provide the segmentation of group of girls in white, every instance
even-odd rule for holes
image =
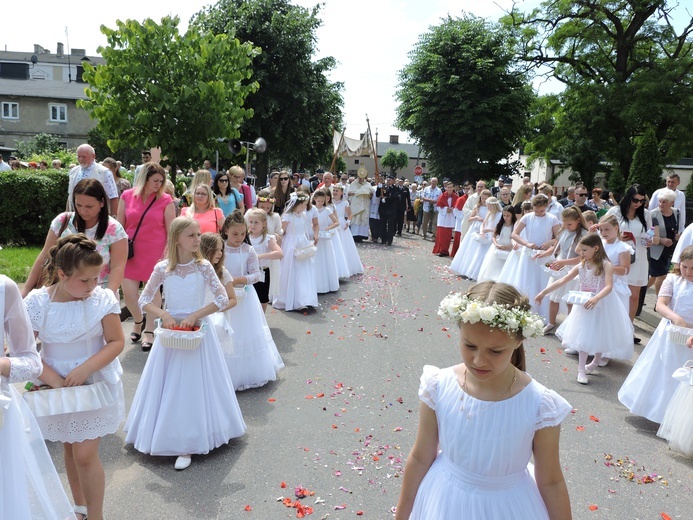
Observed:
[[[493,199],[484,197],[482,192],[475,217],[482,212],[488,216],[482,220],[475,218],[450,268],[468,278],[508,283],[530,299],[534,310],[544,321],[543,334],[555,334],[560,339],[565,353],[578,355],[577,383],[589,384],[589,376],[606,367],[611,359],[630,361],[634,355],[633,325],[630,313],[632,301],[629,279],[634,248],[624,241],[632,238],[629,233],[622,234],[621,221],[616,214],[608,213],[598,221],[592,212],[583,213],[575,206],[562,210],[560,225],[555,216],[547,213],[548,197],[540,193],[532,199],[532,210],[516,222],[511,208],[507,209],[493,231],[487,219],[491,210],[481,210]],[[662,317],[661,323],[618,393],[618,398],[631,412],[661,424],[659,434],[670,440],[672,446],[689,457],[693,456],[693,430],[689,413],[679,413],[693,402],[693,338],[693,291],[693,246],[682,252],[679,262],[667,277],[659,294],[656,310]],[[480,249],[478,237],[491,234],[491,243],[487,249]],[[470,268],[480,261],[481,268],[476,277]],[[559,314],[567,314],[559,327],[556,320]],[[609,334],[594,334],[607,329]],[[645,247],[640,239],[637,247]]]

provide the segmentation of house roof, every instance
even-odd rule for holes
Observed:
[[[382,142],[378,142],[377,145],[378,152],[378,156],[381,157],[386,153],[388,149],[394,149],[396,152],[401,150],[405,151],[410,159],[425,158],[425,154],[421,156],[422,152],[421,147],[415,144],[409,143],[398,143]]]
[[[77,66],[81,65],[82,61],[87,61],[93,65],[106,63],[105,59],[99,56],[88,56],[80,54],[75,54],[59,56],[55,54],[45,52],[36,54],[30,51],[0,51],[0,61],[4,61],[30,63],[32,55],[37,55],[38,63],[51,64],[57,64]]]
[[[21,80],[0,78],[0,95],[22,97],[33,97],[63,99],[71,100],[82,99],[86,99],[85,89],[89,84],[74,81],[70,83],[61,81],[37,80]]]

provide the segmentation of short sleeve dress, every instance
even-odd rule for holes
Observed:
[[[419,486],[410,520],[462,520],[466,519],[541,520],[550,518],[533,477],[528,469],[535,432],[540,429],[559,425],[572,410],[571,405],[559,395],[533,380],[523,389],[511,398],[490,404],[471,397],[462,390],[452,366],[442,369],[431,366],[424,366],[419,392],[421,401],[435,411],[438,425],[440,452]]]
[[[644,226],[637,216],[632,220],[623,217],[619,206],[615,206],[607,212],[607,215],[614,215],[618,219],[621,232],[629,232],[633,234],[636,242],[635,244],[636,262],[630,265],[630,270],[627,276],[629,286],[646,287],[648,280],[648,261],[647,248],[645,244],[647,232],[652,225],[651,215],[649,210],[645,209],[645,221],[646,225]]]
[[[134,240],[134,256],[127,261],[124,277],[127,279],[147,282],[152,273],[155,265],[162,259],[167,241],[167,232],[164,215],[166,207],[174,201],[168,194],[163,194],[154,203],[147,213]],[[134,236],[139,222],[144,212],[152,201],[153,195],[146,201],[135,195],[133,190],[126,190],[121,197],[125,204],[126,223],[125,230],[130,240]]]

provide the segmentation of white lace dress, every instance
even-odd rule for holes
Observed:
[[[127,443],[132,443],[137,450],[143,453],[160,456],[177,456],[191,454],[204,454],[236,437],[243,436],[246,428],[234,391],[233,386],[215,330],[208,318],[204,318],[206,333],[199,348],[191,350],[182,350],[163,347],[157,335],[142,373],[124,429]],[[214,295],[214,302],[220,310],[228,304],[226,292],[208,260],[179,264],[171,271],[166,271],[169,262],[165,260],[157,264],[139,300],[140,308],[152,302],[162,284],[168,312],[177,320],[205,306],[206,288],[209,287]]]
[[[644,417],[656,423],[662,423],[666,409],[679,384],[671,375],[688,361],[693,359],[693,349],[669,341],[666,329],[670,322],[663,317],[658,326],[618,392],[618,398],[633,414]],[[662,285],[659,296],[670,297],[669,308],[684,319],[689,326],[693,324],[693,284],[674,274],[668,274]]]
[[[364,269],[359,254],[349,227],[344,228],[346,221],[346,207],[350,206],[349,201],[344,200],[334,203],[340,225],[338,229],[346,262],[351,276],[364,273]]]
[[[0,376],[0,519],[30,519],[34,520],[75,519],[74,515],[48,451],[38,424],[13,383],[21,383],[38,377],[42,370],[41,360],[37,351],[31,324],[17,286],[5,276],[0,275],[0,316],[3,322],[0,328],[0,346],[7,341],[11,358],[9,377]],[[0,357],[6,356],[3,348]]]
[[[632,340],[633,327],[627,311],[623,306],[618,295],[612,290],[591,309],[585,309],[584,305],[573,305],[570,313],[556,331],[556,336],[562,340],[563,347],[585,352],[589,354],[602,353],[608,353],[610,358],[629,360],[633,357],[634,347]],[[605,287],[605,274],[595,275],[594,270],[586,265],[581,265],[579,269],[579,290],[596,294]],[[601,331],[608,331],[604,335]]]
[[[332,222],[331,218],[332,212],[331,208],[324,207],[319,209],[315,208],[318,218],[320,233],[317,249],[315,256],[316,282],[316,289],[318,294],[322,294],[339,290],[339,280],[340,276],[338,271],[334,245],[333,244],[336,231],[335,229],[326,232],[326,229]]]
[[[548,520],[548,512],[536,484],[528,469],[535,432],[540,429],[559,425],[572,410],[571,405],[559,395],[533,380],[522,390],[511,398],[491,404],[476,399],[463,392],[452,367],[441,369],[431,366],[424,366],[418,397],[436,413],[440,452],[419,486],[410,520],[434,519],[439,520],[485,519],[492,520]]]
[[[258,296],[252,285],[262,279],[264,273],[260,269],[258,259],[253,247],[243,242],[239,248],[225,247],[225,266],[232,277],[246,277],[248,282],[236,306],[224,313],[234,330],[233,345],[233,352],[229,358],[228,366],[235,389],[240,390],[262,386],[268,382],[276,380],[277,373],[284,365],[274,341]]]
[[[349,278],[351,275],[346,259],[343,242],[343,239],[339,230],[346,225],[343,215],[344,213],[344,207],[341,203],[342,213],[342,218],[339,217],[339,211],[335,205],[333,204],[330,208],[337,217],[339,223],[339,227],[333,230],[332,244],[333,244],[335,255],[336,266],[338,274],[340,280]]]
[[[288,223],[283,241],[283,248],[284,256],[282,260],[282,265],[279,290],[273,300],[273,308],[289,311],[309,307],[318,307],[318,301],[315,271],[315,258],[298,258],[294,256],[294,250],[304,248],[313,244],[312,240],[308,239],[305,212],[298,214],[291,212],[284,212],[281,220]]]
[[[120,314],[120,305],[112,291],[98,287],[84,300],[65,302],[52,302],[46,286],[32,291],[26,297],[25,302],[32,325],[42,343],[41,356],[44,362],[63,377],[97,353],[105,346],[102,323],[102,319],[109,314]],[[115,358],[111,363],[90,375],[85,384],[90,385],[104,380],[109,395],[104,398],[101,407],[88,411],[69,413],[59,413],[60,406],[55,401],[42,412],[46,415],[36,416],[45,440],[73,443],[105,436],[116,432],[125,417],[124,393],[121,380],[122,370],[119,360]],[[91,408],[87,403],[78,403],[78,407]]]

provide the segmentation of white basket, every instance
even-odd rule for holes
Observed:
[[[300,249],[294,249],[294,257],[299,260],[308,259],[314,256],[317,250],[316,246],[312,245],[312,246],[305,247]]]
[[[588,301],[594,297],[594,293],[589,292],[585,291],[570,291],[562,298],[564,302],[568,304],[579,305],[584,305]]]
[[[676,344],[685,345],[689,337],[693,336],[693,329],[690,328],[677,326],[670,323],[668,324],[665,329],[668,335],[668,341]]]
[[[330,230],[323,230],[319,231],[318,235],[319,239],[325,240],[329,240],[333,238],[335,233],[335,232],[334,228]]]
[[[33,414],[37,417],[93,411],[113,405],[117,399],[117,395],[112,391],[107,382],[102,380],[92,384],[86,384],[78,386],[45,389],[23,393],[23,398]]]
[[[167,348],[183,350],[193,350],[198,348],[205,334],[205,324],[197,322],[196,325],[201,325],[197,331],[180,331],[162,328],[160,319],[157,319],[157,328],[154,333],[159,339],[162,346]]]
[[[560,268],[562,269],[555,270],[544,264],[543,266],[542,264],[542,269],[543,271],[548,273],[552,278],[562,278],[569,271],[564,267]]]
[[[471,238],[481,244],[487,244],[491,242],[491,239],[486,236],[486,234],[484,234],[474,233]]]
[[[495,253],[496,257],[503,260],[507,260],[511,252],[511,251],[506,250],[496,249],[494,253]]]

